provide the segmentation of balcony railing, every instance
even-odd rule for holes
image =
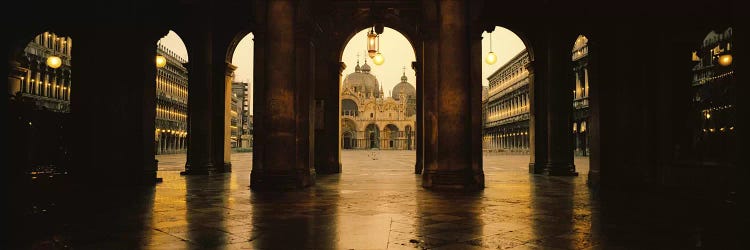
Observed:
[[[589,106],[589,102],[588,98],[584,98],[582,99],[578,99],[573,101],[573,104],[574,108],[578,109],[579,108],[584,108]]]

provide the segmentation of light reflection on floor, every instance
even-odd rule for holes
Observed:
[[[648,206],[634,205],[629,201],[603,207],[598,200],[591,198],[590,189],[585,185],[589,158],[576,157],[575,161],[580,177],[552,177],[528,175],[528,155],[486,155],[484,161],[487,188],[481,191],[465,192],[424,190],[420,185],[421,176],[413,174],[415,151],[379,151],[377,159],[372,159],[368,151],[343,151],[342,156],[343,173],[338,175],[319,175],[315,186],[307,189],[287,192],[252,192],[249,188],[251,153],[232,155],[233,173],[207,176],[179,176],[184,167],[184,155],[158,155],[160,169],[158,176],[164,180],[154,188],[107,193],[94,207],[74,202],[65,203],[47,226],[50,235],[31,240],[33,245],[40,248],[60,248],[66,246],[81,249],[305,249],[389,249],[412,248],[464,249],[482,248],[501,249],[570,249],[665,246],[690,249],[696,245],[694,225],[675,225]],[[696,214],[670,214],[678,221]]]

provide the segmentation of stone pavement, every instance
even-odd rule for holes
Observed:
[[[740,245],[731,235],[733,213],[717,214],[712,209],[723,207],[635,195],[606,199],[596,199],[586,185],[588,158],[575,158],[579,177],[552,177],[531,175],[527,173],[528,155],[489,155],[485,157],[486,190],[472,192],[424,190],[420,185],[420,176],[413,174],[415,151],[381,151],[374,161],[366,151],[343,151],[342,156],[343,173],[336,175],[318,175],[316,187],[288,192],[252,192],[249,188],[251,153],[233,154],[233,173],[207,176],[179,176],[184,167],[184,155],[158,155],[162,183],[144,190],[108,191],[96,194],[62,196],[55,206],[46,206],[47,212],[38,212],[18,231],[21,248],[56,249],[298,249],[623,249],[661,249],[732,248]]]

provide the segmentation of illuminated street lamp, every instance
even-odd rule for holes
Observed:
[[[62,61],[60,57],[54,56],[49,56],[46,61],[46,64],[51,68],[56,69],[60,67],[62,63]]]
[[[731,65],[732,63],[733,58],[731,54],[725,54],[718,57],[718,63],[722,66],[726,66],[724,67]]]
[[[383,64],[385,59],[384,59],[383,55],[379,52],[377,52],[373,59],[373,62],[377,65],[381,65]]]
[[[166,66],[167,62],[167,61],[165,57],[161,55],[157,55],[156,58],[156,65],[158,68],[162,68],[162,67]]]
[[[492,49],[492,32],[489,33],[490,41],[490,51],[487,55],[485,59],[485,62],[490,65],[494,64],[497,60],[497,56],[495,54]]]

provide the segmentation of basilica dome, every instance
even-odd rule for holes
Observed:
[[[355,92],[361,93],[366,96],[369,95],[376,98],[380,97],[379,83],[376,77],[370,73],[371,68],[366,62],[360,68],[359,62],[357,62],[357,66],[355,68],[355,72],[350,74],[345,77],[343,84],[343,89],[350,88]]]
[[[398,100],[401,93],[408,99],[415,99],[416,97],[416,90],[414,86],[407,82],[407,78],[404,73],[401,78],[401,82],[396,85],[393,89],[391,93],[393,99]]]

